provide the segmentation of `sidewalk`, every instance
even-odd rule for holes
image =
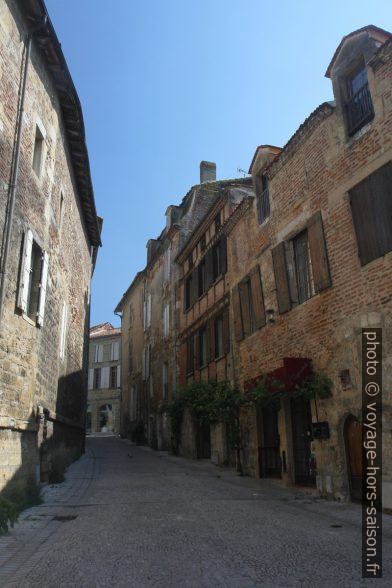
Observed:
[[[0,537],[0,586],[4,588],[16,588],[20,587],[20,582],[47,552],[50,548],[49,538],[55,534],[67,521],[72,520],[77,516],[78,503],[86,494],[90,485],[96,474],[96,461],[91,451],[87,450],[83,456],[69,467],[63,483],[45,486],[41,492],[43,504],[27,509],[21,513],[18,523],[5,535]]]

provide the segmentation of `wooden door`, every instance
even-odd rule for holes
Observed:
[[[211,458],[211,442],[210,423],[201,421],[197,423],[196,430],[196,441],[197,459],[204,459]]]
[[[345,437],[348,471],[351,499],[354,501],[362,501],[362,424],[352,416],[347,418],[345,425]]]

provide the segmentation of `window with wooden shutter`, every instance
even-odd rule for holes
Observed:
[[[184,286],[184,310],[188,310],[192,305],[193,295],[193,273],[192,273],[186,278]]]
[[[244,335],[242,326],[241,307],[240,302],[239,287],[237,284],[232,291],[232,306],[233,310],[234,332],[235,338],[237,342],[242,340]]]
[[[254,320],[256,329],[260,328],[266,324],[266,320],[264,303],[261,280],[260,271],[259,265],[257,265],[250,271],[250,279],[252,299],[252,304],[254,316]]]
[[[30,275],[31,269],[31,262],[33,239],[33,235],[31,230],[26,230],[24,237],[23,251],[22,258],[21,271],[19,287],[18,302],[18,306],[23,312],[27,313],[28,300],[29,296]]]
[[[388,163],[379,169],[349,191],[350,202],[357,241],[360,261],[362,266],[392,250],[392,161]]]
[[[206,291],[207,291],[214,281],[213,262],[213,250],[210,248],[206,253],[205,258],[204,256],[206,271],[205,269],[206,275]]]
[[[221,272],[223,276],[227,271],[227,239],[226,235],[222,235],[220,239],[221,260]]]
[[[198,267],[194,267],[193,271],[192,272],[192,291],[191,306],[198,300],[199,294],[199,274]]]
[[[93,389],[93,382],[94,374],[94,370],[93,368],[89,368],[88,373],[88,388],[89,390]]]
[[[199,331],[199,368],[206,366],[208,361],[208,339],[207,328],[205,324]]]
[[[187,348],[186,346],[187,358],[186,364],[187,370],[187,374],[192,373],[193,373],[194,369],[194,363],[195,359],[194,354],[194,335],[191,335],[187,340]]]
[[[121,387],[121,365],[117,365],[117,387]]]
[[[326,244],[324,234],[321,212],[320,211],[312,216],[307,226],[307,230],[312,268],[312,272],[314,287],[316,293],[323,291],[331,285],[331,279],[328,260]]]
[[[68,315],[68,308],[66,303],[64,300],[62,310],[61,324],[60,335],[60,347],[59,354],[61,359],[65,359],[67,333]]]
[[[240,301],[243,332],[244,337],[249,336],[254,330],[253,308],[251,296],[250,280],[247,278],[239,283],[239,291]]]
[[[223,352],[224,354],[228,354],[230,350],[230,334],[229,313],[229,309],[227,308],[223,313],[222,329],[223,343]]]
[[[37,324],[42,327],[43,327],[46,296],[49,257],[46,251],[42,251],[42,262],[40,283],[39,290],[38,312],[37,315]]]
[[[217,347],[216,328],[216,324],[217,318],[210,318],[207,324],[209,332],[209,355],[208,362],[214,361],[216,357],[218,357],[219,348]]]
[[[284,242],[282,242],[272,250],[272,254],[276,288],[279,312],[282,314],[290,310],[291,306],[288,279],[286,266]]]
[[[217,359],[224,355],[223,346],[223,314],[219,314],[212,322],[213,326],[213,332],[211,333],[211,337],[213,340],[212,352],[213,352],[212,358]]]

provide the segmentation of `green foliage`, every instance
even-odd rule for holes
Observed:
[[[14,488],[7,492],[7,497],[10,501],[14,503],[19,512],[31,507],[42,503],[42,499],[40,495],[40,490],[35,481],[29,480],[26,486]]]
[[[254,389],[247,394],[248,401],[253,403],[261,408],[272,405],[279,409],[281,405],[281,401],[285,399],[291,399],[302,398],[309,399],[316,398],[325,399],[332,396],[332,381],[326,376],[322,374],[311,373],[308,377],[294,387],[292,390],[286,391],[282,383],[276,380],[269,379],[265,376]]]
[[[0,496],[0,535],[6,533],[11,525],[12,528],[18,519],[19,514],[19,510],[16,504],[4,496]]]
[[[201,423],[215,424],[221,422],[233,427],[237,410],[242,400],[242,396],[239,390],[235,388],[228,382],[218,382],[212,380],[208,381],[193,381],[184,389],[177,392],[172,403],[167,406],[167,411],[171,420],[171,428],[176,452],[180,442],[181,428],[184,411],[188,408],[195,419]]]
[[[170,418],[174,445],[173,449],[176,454],[180,442],[182,421],[185,409],[189,409],[193,417],[201,423],[215,424],[222,423],[226,425],[230,444],[233,449],[240,447],[241,443],[241,437],[239,417],[239,409],[243,406],[255,405],[261,407],[274,406],[278,409],[281,405],[281,401],[286,398],[292,398],[303,397],[308,399],[318,397],[322,399],[331,397],[332,381],[324,375],[313,373],[291,391],[286,391],[283,384],[277,380],[264,376],[255,388],[243,395],[239,390],[228,382],[204,381],[193,381],[185,388],[177,392],[172,403],[164,407]]]

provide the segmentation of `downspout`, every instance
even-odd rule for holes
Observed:
[[[17,182],[18,179],[21,137],[22,130],[26,87],[27,83],[27,77],[30,59],[31,49],[33,34],[39,29],[47,23],[47,15],[45,15],[43,21],[32,31],[28,35],[27,39],[26,54],[23,74],[19,109],[17,119],[16,139],[15,143],[9,190],[8,204],[5,222],[5,236],[3,253],[1,261],[0,274],[0,329],[2,325],[3,312],[5,293],[6,270],[10,245],[12,230]]]

